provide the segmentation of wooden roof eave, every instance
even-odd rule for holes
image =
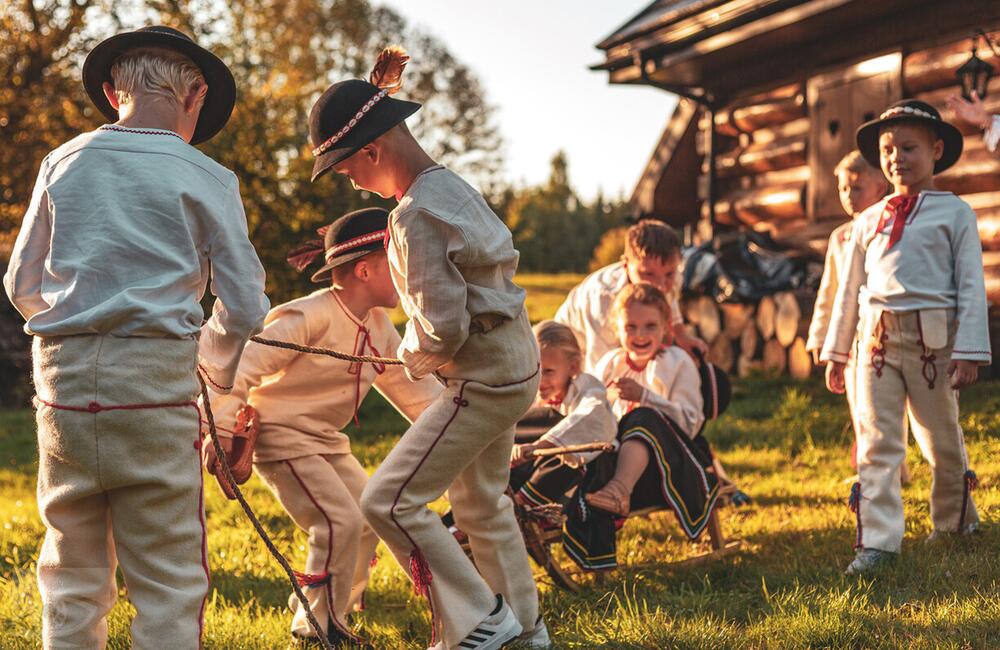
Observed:
[[[596,47],[605,50],[605,61],[591,66],[591,70],[616,70],[632,64],[638,55],[644,57],[649,53],[685,47],[686,43],[696,42],[709,35],[719,33],[771,13],[778,12],[790,5],[799,4],[813,0],[729,0],[723,3],[707,3],[698,13],[604,48],[606,41]]]
[[[676,148],[697,116],[697,104],[692,100],[681,98],[678,102],[630,198],[629,205],[631,214],[652,214],[655,210],[655,195],[665,171],[672,159]]]

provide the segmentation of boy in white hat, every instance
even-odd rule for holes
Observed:
[[[116,598],[115,566],[120,564],[136,614],[130,631],[134,647],[198,648],[209,581],[202,500],[197,367],[215,390],[224,392],[231,386],[246,339],[260,329],[269,304],[263,293],[264,272],[250,242],[236,176],[189,145],[209,139],[226,124],[235,100],[234,80],[223,62],[181,33],[166,27],[151,27],[109,38],[90,52],[83,70],[85,88],[108,120],[118,120],[60,146],[45,158],[4,279],[7,294],[27,321],[26,331],[35,336],[33,354],[39,447],[38,504],[47,531],[37,564],[43,608],[42,645],[47,648],[102,648],[108,638],[106,617]],[[206,325],[200,303],[210,271],[217,303]]]
[[[935,108],[918,100],[902,100],[857,130],[858,149],[870,164],[879,164],[895,191],[858,217],[853,224],[850,247],[820,360],[827,361],[827,385],[833,392],[844,393],[844,369],[853,344],[858,366],[855,409],[859,481],[852,489],[851,506],[857,517],[856,555],[846,572],[865,573],[899,554],[905,527],[898,468],[905,457],[904,419],[909,411],[913,433],[932,469],[931,516],[934,527],[932,539],[948,533],[965,534],[975,530],[979,519],[970,492],[975,485],[975,474],[969,469],[959,417],[957,390],[976,381],[978,365],[991,361],[981,247],[974,212],[954,194],[936,190],[933,177],[959,160],[963,139],[955,127],[943,121]]]
[[[362,512],[412,578],[415,590],[429,598],[432,614],[432,645],[439,630],[444,635],[440,647],[485,650],[500,648],[523,634],[528,647],[549,648],[549,636],[538,612],[538,598],[524,542],[506,491],[515,425],[532,403],[538,386],[539,353],[524,308],[525,292],[512,281],[519,257],[509,231],[470,184],[429,158],[403,122],[420,105],[388,97],[398,86],[407,57],[401,48],[388,48],[381,53],[369,81],[352,80],[335,83],[317,101],[310,114],[310,134],[315,158],[313,179],[332,170],[350,178],[355,187],[399,200],[390,216],[386,242],[391,273],[409,321],[397,353],[413,378],[435,375],[446,388],[411,426],[373,475],[361,498]],[[447,491],[458,526],[468,535],[476,564],[471,563],[437,515],[426,506]]]
[[[378,539],[365,522],[358,503],[369,476],[351,452],[349,438],[342,433],[373,386],[412,422],[443,389],[431,376],[412,383],[401,366],[352,363],[251,342],[245,351],[232,393],[211,400],[223,448],[230,447],[240,409],[249,404],[260,417],[259,433],[252,453],[255,468],[296,523],[309,533],[308,557],[299,581],[332,647],[360,647],[364,644],[347,627],[347,614],[360,606]],[[261,337],[367,356],[393,354],[401,339],[385,310],[399,303],[383,247],[388,211],[372,207],[345,215],[323,230],[325,242],[313,242],[291,253],[288,260],[301,270],[322,252],[325,263],[311,279],[332,285],[274,308],[268,315]],[[295,611],[290,630],[295,638],[315,638],[299,599],[293,595],[289,601]],[[215,471],[214,447],[206,446],[206,467]]]

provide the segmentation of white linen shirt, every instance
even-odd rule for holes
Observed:
[[[3,283],[8,297],[26,320],[25,331],[36,336],[93,335],[178,338],[199,337],[199,359],[215,390],[225,390],[232,382],[246,340],[260,329],[269,304],[263,292],[264,272],[247,233],[246,221],[236,176],[170,131],[106,126],[77,137],[51,152],[42,162],[29,206],[16,241]],[[202,326],[204,313],[199,301],[205,290],[210,271],[216,300],[211,318]]]
[[[423,377],[449,362],[465,343],[473,318],[484,314],[513,320],[524,310],[525,291],[513,282],[519,258],[509,230],[490,208],[479,192],[450,170],[437,165],[420,172],[389,216],[388,260],[393,281],[400,296],[401,305],[409,319],[397,354],[413,377]]]
[[[599,362],[596,374],[606,385],[619,378],[628,377],[644,387],[641,402],[633,402],[616,399],[611,404],[613,413],[620,419],[633,409],[641,406],[648,407],[661,412],[684,430],[690,438],[694,438],[700,431],[705,419],[699,371],[690,356],[676,345],[662,351],[649,361],[643,369],[636,369],[628,362],[627,353],[622,349],[612,350]]]
[[[924,191],[910,214],[902,236],[892,248],[888,248],[891,223],[877,231],[882,211],[889,197],[870,207],[854,220],[848,257],[840,276],[840,286],[834,306],[830,327],[820,360],[846,362],[859,322],[859,305],[870,313],[936,310],[954,310],[958,322],[951,359],[989,363],[991,358],[982,252],[974,212],[966,203],[950,192]]]
[[[837,227],[831,234],[829,238],[822,278],[819,287],[809,328],[806,344],[806,351],[820,351],[823,347],[830,324],[833,306],[839,286],[839,274],[845,263],[849,250],[849,245],[851,240],[852,222],[847,222]]]
[[[222,435],[231,434],[239,408],[248,403],[260,413],[260,429],[254,455],[255,462],[271,462],[318,454],[350,453],[349,437],[342,432],[355,414],[355,406],[361,402],[373,386],[411,423],[444,388],[432,376],[412,383],[401,366],[352,363],[323,356],[251,343],[246,346],[232,393],[212,398],[212,407]],[[400,337],[384,310],[375,307],[361,320],[350,312],[333,290],[326,288],[276,307],[268,314],[262,337],[310,346],[334,349],[359,355],[384,356],[399,345]]]
[[[608,402],[606,388],[603,382],[592,375],[582,372],[573,379],[562,402],[554,407],[564,418],[547,431],[539,440],[549,442],[556,446],[564,446],[602,442],[614,442],[617,431],[616,419]],[[588,453],[565,454],[561,457],[563,463],[572,467],[580,467],[596,457],[601,452],[586,452]]]
[[[595,372],[598,362],[610,351],[620,346],[616,325],[610,317],[611,308],[617,295],[629,282],[625,262],[618,262],[602,268],[586,277],[581,283],[572,289],[554,316],[554,320],[571,328],[576,335],[579,345],[584,351],[584,369],[588,372]],[[672,315],[671,326],[684,323],[675,295],[669,297]]]

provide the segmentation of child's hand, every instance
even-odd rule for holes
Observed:
[[[956,390],[970,385],[977,380],[978,372],[978,366],[975,362],[967,360],[954,360],[949,363],[947,372],[951,380],[951,387]]]
[[[641,402],[645,390],[642,385],[630,378],[624,377],[613,381],[610,387],[611,395],[614,400],[618,400],[636,402]]]
[[[515,467],[531,461],[535,446],[532,444],[515,444],[512,449],[510,463],[511,467]]]
[[[206,435],[202,440],[203,454],[203,465],[210,474],[215,472],[218,459],[215,448],[210,435]],[[225,453],[228,461],[232,453],[233,443],[232,437],[219,435],[219,441],[220,445]]]
[[[826,385],[828,390],[836,394],[841,394],[845,393],[845,381],[844,376],[846,363],[834,361],[828,361],[826,371]]]
[[[946,100],[947,106],[955,115],[960,120],[968,123],[982,129],[986,128],[990,117],[977,93],[972,91],[972,101],[967,101],[959,95],[951,95]]]

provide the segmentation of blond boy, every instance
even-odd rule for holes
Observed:
[[[976,480],[968,465],[959,419],[958,390],[976,381],[977,366],[991,361],[981,247],[973,210],[953,194],[936,190],[933,177],[958,161],[964,143],[958,129],[942,120],[936,108],[917,100],[904,100],[891,105],[881,116],[857,129],[858,148],[870,164],[879,163],[895,191],[854,221],[850,247],[820,360],[827,361],[827,385],[833,392],[844,393],[845,366],[854,345],[857,355],[857,383],[855,401],[859,481],[852,490],[851,504],[857,518],[856,555],[847,573],[866,573],[900,553],[905,526],[898,471],[906,453],[904,419],[910,413],[913,433],[933,472],[930,509],[934,539],[948,533],[965,534],[976,530],[979,518],[970,493]]]
[[[227,122],[236,96],[232,76],[222,62],[181,33],[163,26],[110,37],[91,52],[84,66],[84,84],[92,100],[109,119],[118,121],[73,139],[46,156],[4,280],[8,296],[27,321],[26,331],[35,336],[33,354],[39,447],[38,504],[47,531],[37,565],[43,608],[42,645],[47,648],[102,648],[107,641],[107,615],[116,600],[115,569],[120,564],[136,614],[131,629],[133,647],[198,648],[209,581],[202,501],[196,366],[215,389],[225,392],[232,383],[245,341],[260,328],[269,303],[263,293],[264,273],[248,237],[236,176],[189,145],[212,137]],[[207,324],[199,303],[211,268],[217,301]]]

